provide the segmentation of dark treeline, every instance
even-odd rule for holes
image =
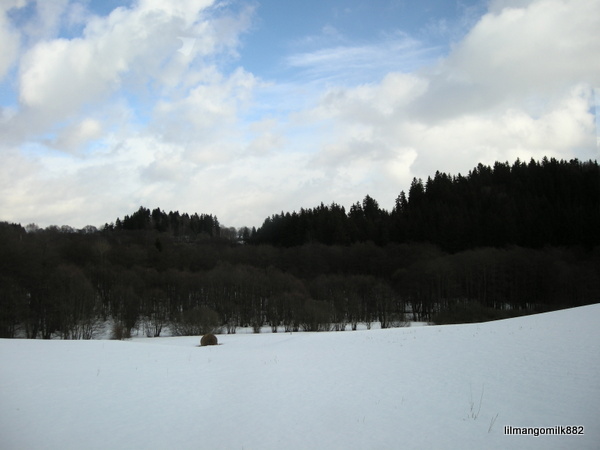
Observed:
[[[203,234],[212,237],[220,237],[220,226],[218,220],[215,216],[196,213],[190,216],[187,213],[181,214],[177,211],[167,213],[157,208],[151,211],[147,208],[141,206],[137,211],[130,216],[126,215],[121,221],[118,217],[114,224],[107,224],[103,227],[105,231],[115,231],[128,230],[132,231],[147,230],[154,230],[176,236],[197,236]]]
[[[157,337],[167,325],[178,334],[201,334],[216,327],[232,333],[240,326],[271,327],[274,331],[356,329],[358,323],[380,322],[382,327],[397,326],[410,319],[442,323],[482,320],[600,302],[600,249],[598,238],[600,207],[600,176],[597,163],[545,161],[539,162],[479,166],[465,177],[439,174],[425,182],[414,180],[407,197],[401,193],[392,212],[384,211],[370,196],[346,210],[337,204],[272,216],[257,230],[223,228],[214,215],[191,215],[144,208],[101,228],[47,227],[0,223],[0,337],[58,338],[92,338],[106,320],[112,320],[114,337],[128,336],[134,328]]]
[[[531,248],[580,245],[590,248],[600,244],[600,169],[597,162],[562,161],[544,158],[541,162],[531,161],[527,164],[517,160],[512,166],[508,163],[496,163],[491,167],[480,164],[466,176],[453,176],[438,172],[427,180],[413,179],[408,194],[403,191],[399,194],[391,212],[381,209],[376,200],[369,196],[351,206],[349,211],[336,204],[275,215],[267,219],[254,236],[256,242],[282,246],[295,246],[315,242],[331,245],[342,245],[370,241],[380,245],[408,242],[430,242],[446,251],[455,252],[479,247],[516,245]]]

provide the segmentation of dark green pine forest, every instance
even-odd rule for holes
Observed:
[[[256,332],[269,325],[273,331],[316,331],[356,329],[358,325],[403,326],[409,319],[443,324],[491,320],[600,302],[600,169],[596,161],[544,159],[540,161],[480,164],[464,176],[437,172],[426,180],[414,178],[407,192],[400,192],[390,212],[368,195],[347,209],[335,203],[271,215],[260,227],[233,229],[221,225],[215,215],[169,212],[143,207],[98,229],[92,226],[77,230],[67,226],[41,227],[0,222],[0,337],[85,339],[97,336],[108,323],[114,338],[125,338],[136,332],[158,337],[168,328],[172,334],[192,335],[215,331],[234,333],[238,327],[251,326]]]

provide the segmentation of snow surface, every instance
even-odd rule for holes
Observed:
[[[74,341],[0,340],[0,449],[444,449],[600,449],[600,304],[490,323],[346,332],[219,335],[220,346],[198,347],[199,337],[139,339],[131,341]],[[503,425],[526,426],[584,425],[585,436],[504,436]]]

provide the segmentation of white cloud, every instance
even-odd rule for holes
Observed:
[[[96,68],[94,64],[98,57],[93,52],[93,48],[84,41],[79,39],[70,41],[62,39],[39,43],[23,58],[21,66],[20,89],[20,99],[22,104],[27,107],[38,110],[45,110],[50,114],[64,118],[70,114],[76,112],[81,105],[111,91],[109,84],[113,83],[113,90],[118,82],[117,76],[119,67],[118,61],[113,68],[107,67]],[[122,65],[121,70],[126,69]]]
[[[372,78],[373,74],[385,71],[399,71],[408,72],[425,63],[432,60],[438,49],[434,47],[426,47],[420,42],[403,33],[399,33],[383,36],[375,43],[359,45],[343,44],[321,48],[307,52],[300,52],[289,55],[286,59],[287,66],[296,69],[302,70],[307,78],[321,80],[327,80],[340,84],[363,82],[366,77]]]
[[[33,135],[42,133],[90,108],[98,109],[103,104],[131,96],[147,99],[172,95],[173,89],[188,89],[195,82],[191,69],[203,71],[206,64],[214,64],[213,57],[227,52],[230,47],[238,45],[237,35],[247,27],[252,11],[246,7],[236,18],[224,13],[215,14],[210,8],[212,1],[161,2],[145,0],[130,8],[118,8],[106,17],[91,16],[80,38],[52,38],[37,40],[20,59],[19,82],[20,116],[26,116]],[[51,13],[43,24],[48,29],[56,29],[56,19],[72,20],[77,8],[61,1],[52,7],[37,5],[39,18],[49,7]],[[193,46],[183,54],[177,51],[181,46],[181,35],[193,40]],[[19,129],[18,123],[10,123],[12,129]],[[31,28],[38,19],[32,19]],[[67,18],[66,9],[72,12]]]
[[[163,141],[182,146],[185,150],[185,161],[205,164],[229,162],[244,150],[244,125],[241,120],[240,116],[251,100],[253,91],[258,82],[253,75],[239,68],[227,77],[211,68],[201,82],[191,89],[187,95],[181,99],[161,101],[155,108],[150,129]]]
[[[458,112],[442,121],[432,123],[410,116],[411,102],[420,100],[420,95],[427,95],[427,81],[408,76],[389,76],[381,85],[344,90],[325,96],[319,111],[326,111],[328,120],[334,124],[322,151],[315,156],[314,165],[324,167],[331,167],[334,174],[341,174],[345,177],[382,162],[381,167],[366,171],[367,174],[388,174],[373,185],[372,195],[384,197],[391,189],[406,189],[413,175],[424,178],[440,170],[455,174],[459,172],[465,173],[479,162],[490,164],[497,160],[514,162],[517,157],[527,160],[532,157],[551,156],[568,159],[578,155],[581,159],[594,158],[594,118],[590,111],[591,94],[586,85],[578,85],[563,93],[561,97],[547,104],[540,116],[532,116],[521,104],[483,113],[476,111],[467,115],[460,107]],[[399,170],[398,160],[408,165]],[[389,92],[406,93],[395,97]],[[334,178],[335,183],[342,182]]]
[[[103,127],[100,121],[92,118],[86,118],[62,129],[54,141],[47,143],[57,150],[71,152],[76,152],[87,147],[87,144],[100,138],[103,131]]]
[[[56,39],[39,42],[22,58],[20,84],[20,97],[23,104],[29,107],[39,109],[51,108],[53,113],[63,117],[77,112],[81,106],[110,94],[120,87],[126,74],[131,71],[151,69],[177,50],[174,33],[170,30],[172,19],[138,11],[118,9],[106,18],[92,20],[86,29],[84,38],[68,39]],[[154,75],[150,71],[145,77]]]
[[[431,89],[415,106],[414,110],[422,118],[434,119],[448,117],[455,114],[483,111],[496,107],[504,108],[507,104],[521,103],[528,97],[550,97],[578,83],[587,83],[594,86],[600,83],[600,46],[600,1],[581,2],[570,0],[540,0],[521,7],[506,7],[500,10],[497,4],[494,11],[484,15],[466,37],[440,65],[431,78]]]
[[[248,131],[248,143],[246,148],[243,153],[250,156],[267,156],[276,151],[281,151],[285,149],[286,145],[286,141],[282,133],[279,129],[278,122],[274,119],[266,119],[250,124]]]

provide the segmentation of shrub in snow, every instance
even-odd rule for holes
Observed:
[[[301,312],[300,326],[303,331],[331,331],[331,318],[333,314],[333,306],[326,302],[309,299],[305,301],[303,308]]]
[[[117,321],[112,324],[110,338],[114,340],[120,340],[127,339],[131,338],[131,330],[122,323]]]
[[[200,345],[202,346],[217,345],[218,343],[217,337],[213,334],[209,333],[210,334],[206,334],[201,338]]]

